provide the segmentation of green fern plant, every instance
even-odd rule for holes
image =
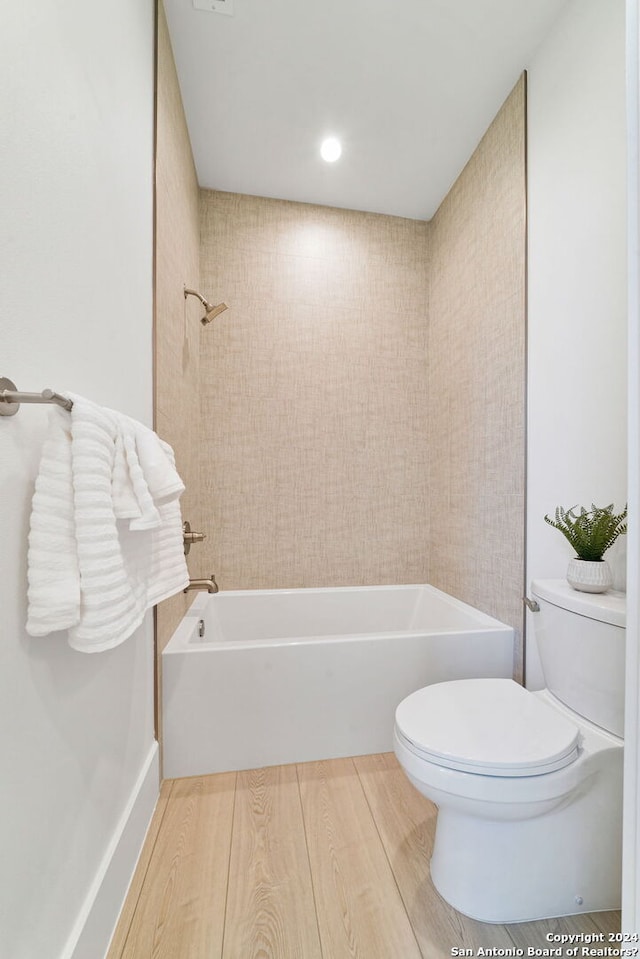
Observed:
[[[545,521],[564,535],[576,552],[577,558],[589,561],[601,561],[606,550],[610,548],[617,538],[627,532],[627,505],[619,515],[613,512],[614,504],[604,507],[596,507],[593,503],[590,510],[575,506],[567,510],[559,506],[555,511],[555,520],[545,515]]]

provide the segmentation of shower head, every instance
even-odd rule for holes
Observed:
[[[201,319],[201,324],[206,325],[221,313],[228,308],[226,304],[222,303],[215,305],[212,304],[208,301],[198,292],[184,287],[184,294],[185,300],[188,295],[192,295],[199,299],[205,309],[205,314]]]
[[[201,322],[204,326],[208,324],[214,319],[228,308],[224,302],[217,305],[212,305],[205,301],[203,305],[204,305],[206,311],[205,315],[201,318]]]

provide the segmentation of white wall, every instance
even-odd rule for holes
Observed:
[[[71,389],[151,423],[152,408],[153,0],[112,0],[106,5],[77,0],[43,0],[37,3],[4,3],[0,9],[0,344],[0,375],[9,376],[22,390]],[[150,617],[131,639],[111,652],[89,655],[71,651],[63,633],[35,640],[25,634],[27,530],[33,484],[48,410],[33,406],[0,421],[0,716],[0,954],[11,959],[56,959],[73,955],[96,959],[103,955],[129,871],[157,793],[157,762],[153,737],[152,636]],[[114,847],[118,855],[84,933],[80,931]],[[118,840],[133,805],[135,828],[124,830],[130,849],[123,854]]]
[[[528,338],[528,425],[527,578],[564,576],[572,551],[563,536],[542,521],[557,505],[626,503],[626,238],[625,19],[624,0],[572,0],[528,67],[528,201],[529,241]],[[527,684],[532,688],[542,685],[531,614],[527,614]],[[625,544],[623,539],[607,555],[614,568],[615,586],[625,588]]]
[[[629,505],[633,517],[640,515],[640,30],[640,0],[627,0],[626,44],[627,64],[628,183],[629,315],[629,420],[628,424],[629,484]],[[628,538],[627,638],[625,689],[625,736],[623,866],[622,931],[633,934],[640,924],[640,759],[638,745],[640,737],[640,651],[638,641],[640,630],[640,530],[635,519],[630,526]]]

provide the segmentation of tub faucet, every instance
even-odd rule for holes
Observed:
[[[184,594],[191,590],[206,590],[210,593],[217,593],[219,588],[215,580],[215,575],[211,574],[210,578],[206,579],[205,578],[199,579],[190,579],[187,587],[183,590]]]

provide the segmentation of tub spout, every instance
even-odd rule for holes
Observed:
[[[191,590],[205,590],[210,593],[217,593],[219,588],[215,580],[215,575],[211,574],[210,578],[206,579],[190,579],[188,586],[183,590],[184,594]]]

